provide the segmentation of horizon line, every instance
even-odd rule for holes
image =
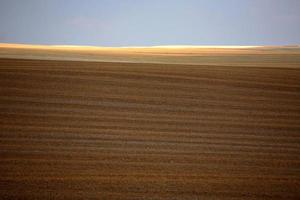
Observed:
[[[141,46],[105,46],[85,45],[66,45],[56,44],[52,45],[42,44],[37,44],[17,43],[1,43],[0,41],[0,47],[17,47],[22,48],[20,47],[36,48],[40,47],[41,48],[52,48],[50,47],[57,48],[110,48],[114,49],[121,48],[127,49],[125,48],[167,48],[165,49],[171,48],[169,49],[178,48],[223,48],[227,49],[244,48],[251,48],[272,47],[298,47],[299,49],[300,45],[299,44],[291,45],[175,45],[177,44],[171,45],[161,45]]]

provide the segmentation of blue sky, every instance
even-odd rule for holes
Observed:
[[[9,43],[48,44],[77,45],[116,46],[180,45],[287,45],[300,44],[300,0],[0,0],[0,43]]]

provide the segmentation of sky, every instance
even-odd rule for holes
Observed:
[[[104,46],[145,46],[168,45],[296,45],[300,45],[300,0],[0,0],[0,43],[46,44],[53,45],[81,45]]]

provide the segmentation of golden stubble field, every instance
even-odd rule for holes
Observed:
[[[129,55],[122,50],[114,49],[114,53],[92,50],[91,60],[100,59],[96,61],[82,61],[89,58],[87,52],[79,53],[74,50],[50,49],[34,49],[10,47],[0,47],[0,199],[191,199],[300,199],[300,72],[299,49],[295,47],[284,47],[252,49],[197,49],[191,50],[176,48],[171,49],[155,50],[157,55],[153,56],[153,49],[144,48],[143,53],[136,52]],[[200,56],[210,55],[211,64]],[[169,59],[168,52],[180,54]],[[192,60],[185,52],[196,53]],[[120,62],[111,62],[112,58]]]

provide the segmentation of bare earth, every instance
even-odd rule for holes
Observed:
[[[158,47],[148,48],[128,48],[54,47],[11,45],[1,44],[0,50],[0,199],[157,199],[187,200],[206,199],[300,199],[300,47],[210,48],[202,48],[183,47],[177,48]]]

